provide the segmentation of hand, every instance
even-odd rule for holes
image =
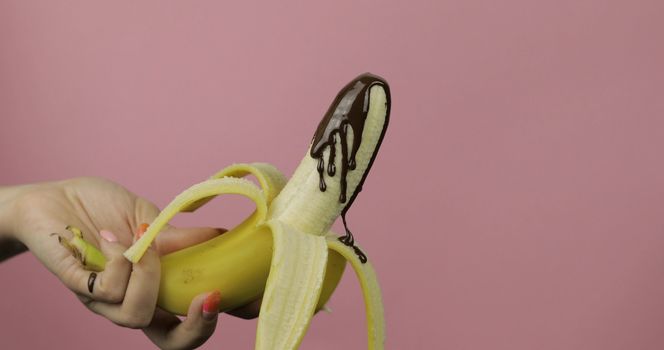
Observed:
[[[208,293],[198,296],[192,301],[186,320],[181,321],[175,316],[156,307],[160,276],[159,256],[213,238],[224,231],[209,228],[181,229],[170,227],[157,237],[155,246],[149,249],[139,263],[133,265],[121,255],[134,240],[134,234],[142,223],[150,223],[160,212],[155,205],[112,182],[98,178],[78,178],[59,182],[23,186],[11,206],[11,223],[3,225],[23,244],[82,301],[87,308],[121,326],[143,329],[146,334],[158,347],[172,349],[191,348],[203,344],[214,331],[217,319],[218,293]],[[64,229],[68,224],[81,229],[85,240],[99,248],[107,259],[106,267],[94,280],[90,278],[91,272],[84,269],[80,263],[51,233],[65,236],[71,234]]]

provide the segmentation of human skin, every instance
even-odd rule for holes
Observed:
[[[214,331],[217,323],[219,291],[210,291],[194,298],[184,321],[156,307],[160,276],[159,256],[209,239],[223,233],[224,229],[206,228],[183,228],[167,227],[139,263],[132,264],[121,255],[133,241],[141,223],[150,223],[159,213],[158,208],[147,200],[134,194],[117,184],[101,178],[86,177],[61,181],[6,187],[0,187],[0,261],[28,250],[68,288],[76,294],[79,299],[87,308],[121,326],[140,329],[158,346],[165,349],[183,349],[196,347],[204,343]],[[81,229],[85,240],[99,248],[108,260],[104,271],[99,272],[91,292],[87,285],[90,274],[70,252],[60,244],[53,233],[66,237],[71,234],[64,229],[68,224]],[[257,311],[254,306],[238,310],[239,315],[245,317],[255,317]]]

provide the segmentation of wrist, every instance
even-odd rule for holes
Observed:
[[[6,187],[0,187],[0,239],[9,239],[23,242],[25,227],[29,223],[33,213],[43,210],[43,204],[45,200],[56,187],[57,183],[47,182]]]
[[[27,249],[18,237],[16,227],[17,216],[16,209],[20,196],[32,186],[30,185],[20,185],[22,186],[0,187],[0,261],[4,260],[12,256],[22,252]]]
[[[21,186],[17,186],[13,187],[0,187],[0,240],[7,240],[16,239],[14,227],[15,217],[15,204],[21,190]]]

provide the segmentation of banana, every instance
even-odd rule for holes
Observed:
[[[390,112],[390,96],[388,84],[381,78],[367,73],[356,77],[339,92],[319,125],[307,153],[288,182],[276,168],[266,163],[236,164],[222,170],[207,180],[191,187],[176,197],[149,226],[146,232],[124,254],[129,261],[138,262],[161,230],[177,213],[194,211],[218,195],[235,194],[247,197],[255,203],[257,209],[238,226],[214,239],[161,257],[162,275],[158,304],[161,308],[184,316],[193,297],[203,292],[218,290],[222,293],[220,311],[228,311],[262,297],[255,344],[255,349],[296,349],[302,341],[314,313],[323,308],[339,282],[348,260],[360,281],[365,303],[369,349],[382,349],[384,345],[384,318],[380,291],[375,272],[363,251],[357,246],[346,224],[346,213],[360,192],[385,134]],[[329,230],[340,214],[347,234],[341,238]],[[259,186],[243,177],[254,176]]]
[[[85,269],[96,272],[103,271],[105,267],[106,260],[102,252],[93,245],[87,242],[83,237],[82,232],[79,228],[69,225],[65,229],[74,235],[71,238],[67,238],[57,233],[52,233],[51,236],[57,236],[59,243],[73,254],[74,257],[78,259]]]

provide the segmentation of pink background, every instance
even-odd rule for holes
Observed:
[[[223,4],[211,1],[151,1],[98,4],[87,1],[36,2],[0,1],[0,185],[91,175],[108,177],[163,206],[178,192],[232,162],[269,161],[290,174],[303,155],[317,123],[339,87],[365,70],[384,76],[391,83],[393,99],[391,128],[363,193],[348,216],[351,226],[379,273],[385,300],[389,349],[664,349],[664,47],[664,4],[660,1],[492,1],[349,1]],[[3,348],[150,348],[150,342],[138,331],[120,328],[89,312],[28,253],[1,264],[0,333]],[[348,273],[330,304],[335,313],[316,316],[302,349],[362,349],[366,342],[361,294],[353,275]],[[253,343],[255,323],[224,316],[207,348],[250,349]],[[220,202],[178,223],[230,226],[250,209],[246,202]]]

